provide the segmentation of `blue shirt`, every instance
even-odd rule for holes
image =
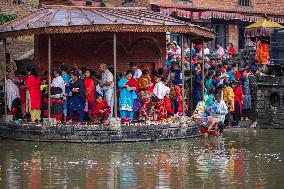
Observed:
[[[182,85],[182,72],[179,68],[178,70],[175,70],[174,73],[174,80],[171,82],[175,85]]]
[[[230,81],[231,82],[235,80],[235,75],[231,72],[233,71],[229,71],[228,73]]]

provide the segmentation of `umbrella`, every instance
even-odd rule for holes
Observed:
[[[274,29],[280,28],[284,28],[284,26],[281,25],[268,19],[269,18],[264,18],[261,20],[257,21],[257,22],[250,25],[245,28],[245,37],[249,38],[262,37],[270,37],[271,33]]]

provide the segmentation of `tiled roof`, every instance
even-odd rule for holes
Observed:
[[[176,19],[156,12],[148,11],[147,9],[138,7],[132,8],[100,8],[81,6],[83,7],[75,6],[47,6],[47,5],[27,15],[14,20],[0,27],[0,37],[14,37],[23,35],[38,34],[65,33],[103,32],[171,32],[184,33],[196,37],[203,37],[207,39],[211,39],[215,37],[215,33],[208,29],[182,21]]]

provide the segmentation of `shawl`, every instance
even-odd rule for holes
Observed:
[[[86,94],[86,99],[91,102],[93,102],[95,99],[95,95],[94,80],[91,78],[85,78],[84,83]]]
[[[13,83],[14,82],[10,79],[7,79],[5,82],[5,86],[7,97],[7,104],[10,111],[12,110],[12,104],[13,100],[17,99],[15,98],[20,98],[19,91],[19,89],[17,85]]]
[[[60,76],[57,77],[52,80],[52,82],[51,86],[53,87],[57,87],[62,89],[62,94],[65,94],[65,84],[63,78]]]
[[[165,95],[169,93],[170,92],[170,88],[165,85],[163,85],[165,84],[161,81],[157,83],[154,88],[153,93],[160,99],[164,99]]]
[[[146,91],[144,90],[151,92],[153,92],[153,87],[147,87],[147,85],[151,83],[151,78],[148,76],[141,76],[138,80],[138,90],[140,91],[142,90]]]
[[[137,81],[133,78],[129,79],[131,80],[128,80],[126,84],[124,84],[130,87],[135,87],[136,88],[136,92],[138,92],[138,85]]]

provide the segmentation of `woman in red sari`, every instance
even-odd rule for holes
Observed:
[[[89,69],[87,69],[85,73],[84,86],[85,86],[86,96],[86,102],[85,111],[88,111],[89,110],[91,105],[95,100],[95,90],[94,79],[92,77],[92,73],[91,75],[92,71]]]
[[[35,68],[31,68],[29,71],[28,70],[29,76],[26,81],[26,89],[28,90],[28,94],[30,94],[26,97],[29,98],[29,110],[31,115],[31,119],[33,122],[42,120],[41,119],[41,93],[40,89],[41,81]]]
[[[230,59],[231,58],[235,58],[236,56],[236,49],[234,48],[232,43],[229,43],[229,49],[228,50]]]
[[[234,103],[235,107],[233,116],[234,120],[234,126],[239,126],[239,122],[241,119],[241,115],[243,100],[243,94],[242,85],[239,84],[239,82],[234,81],[233,80],[232,85],[234,92]]]
[[[95,101],[91,107],[91,109],[89,111],[89,115],[94,119],[101,119],[103,121],[107,120],[111,112],[111,108],[103,98],[100,94],[98,94],[96,95],[96,99]]]

